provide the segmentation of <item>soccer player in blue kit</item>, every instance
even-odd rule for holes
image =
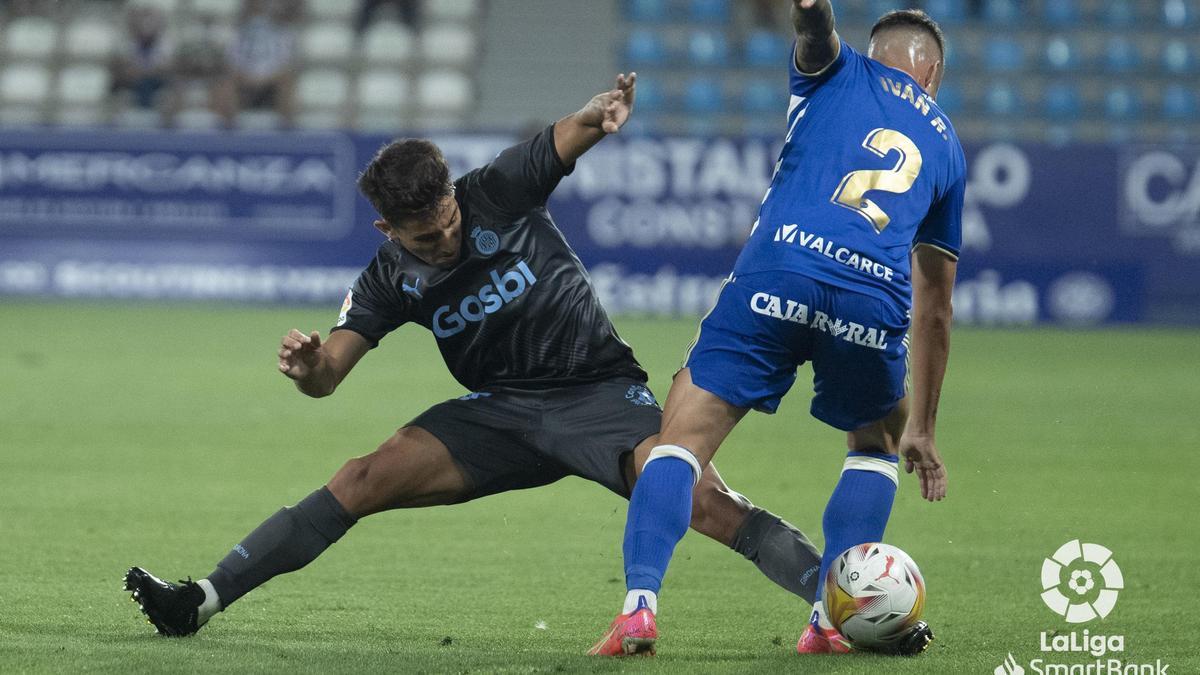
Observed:
[[[623,609],[591,654],[654,653],[657,595],[674,547],[688,527],[693,487],[729,432],[751,408],[772,414],[794,382],[798,365],[811,361],[814,374],[813,416],[847,433],[849,453],[823,517],[825,544],[819,579],[824,579],[832,561],[851,545],[882,540],[898,483],[898,463],[903,456],[907,472],[917,472],[922,496],[932,502],[946,497],[946,472],[934,441],[936,410],[948,355],[952,292],[960,243],[966,160],[952,126],[934,101],[944,70],[944,38],[938,25],[922,11],[904,10],[885,14],[873,27],[866,57],[838,38],[830,0],[792,0],[796,43],[791,66],[787,136],[755,226],[670,389],[658,445],[651,450],[630,502],[624,540],[627,598]],[[828,622],[819,600],[796,649],[802,653],[841,653],[850,647]],[[895,643],[893,653],[911,655],[925,650],[933,634],[921,621]]]

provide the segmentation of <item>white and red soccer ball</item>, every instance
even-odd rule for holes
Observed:
[[[925,585],[917,565],[905,552],[894,546],[881,543],[867,543],[850,547],[834,561],[825,580],[824,602],[827,615],[834,627],[855,646],[870,649],[886,648],[907,634],[922,615],[925,603]]]

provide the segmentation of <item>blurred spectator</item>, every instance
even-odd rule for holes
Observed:
[[[210,108],[217,112],[221,110],[220,89],[230,74],[227,57],[229,42],[215,15],[202,15],[197,18],[196,22],[181,36],[174,63],[174,76],[172,80],[166,115],[169,124],[185,105],[192,92],[199,90]]]
[[[788,18],[789,14],[785,11],[780,10],[781,5],[773,0],[753,0],[751,6],[753,23],[758,27],[773,30],[783,30],[792,28]]]
[[[271,108],[279,115],[284,126],[290,126],[294,117],[294,85],[297,68],[296,45],[297,39],[293,25],[302,11],[300,0],[245,0],[240,15],[238,29],[227,54],[230,72],[218,88],[216,98],[217,108],[227,125],[232,126],[239,110],[247,108]]]
[[[131,92],[135,105],[142,108],[152,108],[156,106],[159,93],[170,81],[173,52],[173,46],[166,34],[166,18],[158,8],[147,6],[135,7],[128,9],[126,42],[115,56],[111,65],[114,91],[127,90]]]
[[[419,19],[419,0],[362,0],[356,20],[356,29],[359,34],[363,33],[369,24],[376,19],[379,11],[389,7],[393,8],[399,20],[411,28],[415,27]]]

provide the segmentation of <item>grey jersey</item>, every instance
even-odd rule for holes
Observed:
[[[411,320],[434,332],[441,354],[455,379],[472,392],[494,387],[532,389],[628,376],[644,383],[647,378],[628,345],[621,340],[594,292],[585,269],[544,208],[548,196],[572,167],[564,167],[554,146],[552,125],[530,140],[504,150],[492,162],[455,180],[455,197],[462,212],[463,248],[459,265],[443,270],[426,264],[392,241],[385,242],[351,288],[335,330],[351,329],[375,346],[386,334]]]

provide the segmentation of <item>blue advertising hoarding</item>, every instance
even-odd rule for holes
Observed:
[[[0,133],[0,295],[328,302],[335,311],[346,287],[380,243],[371,207],[354,189],[357,173],[386,138],[346,134],[138,133],[109,131]],[[960,322],[990,325],[1025,325],[1048,322],[1082,325],[1150,321],[1200,322],[1200,148],[1079,146],[1049,147],[996,144],[967,148],[970,180],[964,213],[964,243],[955,306]],[[777,154],[779,138],[615,136],[593,149],[552,196],[550,211],[591,271],[595,286],[613,313],[692,315],[706,311],[752,225]],[[513,139],[504,135],[434,135],[457,174],[486,162]]]

